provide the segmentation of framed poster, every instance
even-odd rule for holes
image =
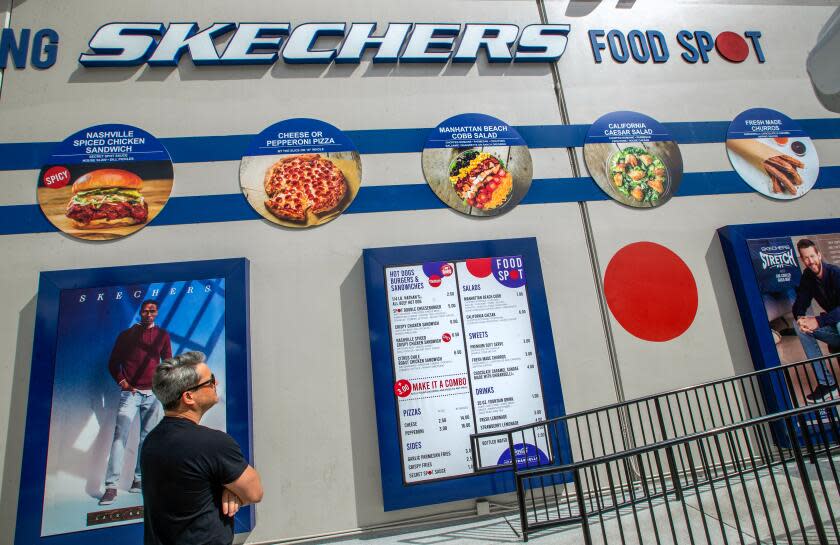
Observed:
[[[384,506],[390,510],[514,491],[514,482],[506,468],[512,456],[505,441],[489,440],[480,444],[476,454],[482,458],[479,468],[500,467],[498,471],[476,474],[470,435],[534,423],[565,414],[554,346],[536,240],[531,238],[372,249],[364,250],[365,269]],[[515,445],[516,455],[536,456],[545,462],[571,460],[567,436],[552,444],[538,433],[533,444]]]
[[[840,275],[840,219],[817,220],[726,226],[718,230],[755,369],[765,369],[788,363],[817,358],[840,350],[840,302],[832,296],[832,289],[818,289],[816,278],[821,278],[834,285]],[[837,361],[826,359],[804,366],[787,385],[777,380],[764,380],[768,409],[775,411],[827,400],[840,394],[835,377],[840,377],[840,368]]]
[[[150,389],[150,377],[161,358],[191,350],[204,351],[213,374],[222,378],[218,385],[219,403],[204,416],[201,424],[228,432],[238,443],[247,459],[253,463],[248,336],[248,260],[235,259],[44,272],[40,276],[15,544],[75,544],[105,542],[140,543],[143,535],[143,511],[138,456],[142,439],[162,415],[162,409]],[[123,357],[133,338],[143,350],[142,367],[129,371]],[[246,507],[235,516],[235,533],[251,532],[255,522],[253,507]],[[132,391],[126,391],[118,385],[118,378],[131,374]],[[115,498],[104,493],[109,487],[117,492]],[[156,308],[156,316],[149,318],[149,308]],[[144,332],[135,339],[135,330]]]

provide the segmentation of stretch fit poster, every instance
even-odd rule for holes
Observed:
[[[527,278],[522,256],[515,255],[406,265],[386,268],[389,317],[402,454],[403,480],[408,484],[472,474],[473,465],[469,434],[476,432],[489,432],[545,420],[545,409],[527,294]],[[507,441],[491,438],[481,442],[479,454],[484,466],[511,463]],[[537,444],[517,445],[517,456],[538,456],[542,462],[548,462],[548,449],[544,435],[537,435]]]
[[[767,321],[781,363],[793,363],[808,358],[818,358],[831,352],[840,351],[840,307],[829,289],[818,287],[834,285],[840,273],[840,234],[820,234],[754,239],[747,240],[752,265],[767,316]],[[820,401],[838,393],[835,378],[840,376],[840,369],[835,361],[827,359],[802,369],[808,376],[793,380],[791,386],[798,405],[808,402]]]
[[[160,349],[175,354],[193,350],[203,351],[215,376],[224,378],[226,366],[225,335],[225,278],[191,280],[69,289],[62,290],[59,299],[54,383],[50,418],[41,537],[141,522],[143,515],[141,493],[129,491],[135,479],[140,432],[146,421],[141,407],[132,419],[121,409],[123,393],[112,373],[120,368],[121,360],[117,339],[141,324],[140,309],[144,302],[153,301],[159,306],[154,326],[168,333],[168,346]],[[226,431],[226,385],[223,379],[218,384],[219,403],[204,416],[202,425]],[[108,474],[116,471],[117,496],[113,503],[100,505]],[[126,426],[127,441],[117,441],[116,425]],[[121,457],[121,463],[114,464],[114,457]],[[159,403],[151,396],[149,403]]]

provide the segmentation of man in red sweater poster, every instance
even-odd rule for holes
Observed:
[[[120,475],[123,467],[126,444],[131,426],[138,412],[140,416],[140,432],[133,481],[129,490],[132,494],[141,492],[141,475],[139,453],[146,435],[158,424],[163,415],[162,406],[152,392],[152,380],[156,369],[162,360],[172,358],[171,340],[167,331],[155,325],[159,304],[153,300],[147,300],[140,304],[140,322],[119,334],[114,344],[108,364],[109,371],[120,389],[120,401],[105,479],[105,491],[99,502],[100,506],[115,502]]]

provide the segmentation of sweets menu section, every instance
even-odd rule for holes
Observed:
[[[408,484],[467,475],[474,471],[469,434],[500,430],[545,419],[545,409],[528,300],[524,262],[520,255],[389,267],[385,269],[393,362],[404,482]],[[505,437],[482,440],[479,452],[484,466],[509,463],[511,457]],[[537,436],[538,445],[515,445],[517,458],[536,456],[541,460],[548,460],[545,438]]]

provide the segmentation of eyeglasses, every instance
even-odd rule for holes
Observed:
[[[211,385],[215,388],[217,382],[214,374],[211,373],[211,378],[206,381],[200,383],[194,386],[183,391],[182,394],[191,391],[197,390],[207,385]]]

